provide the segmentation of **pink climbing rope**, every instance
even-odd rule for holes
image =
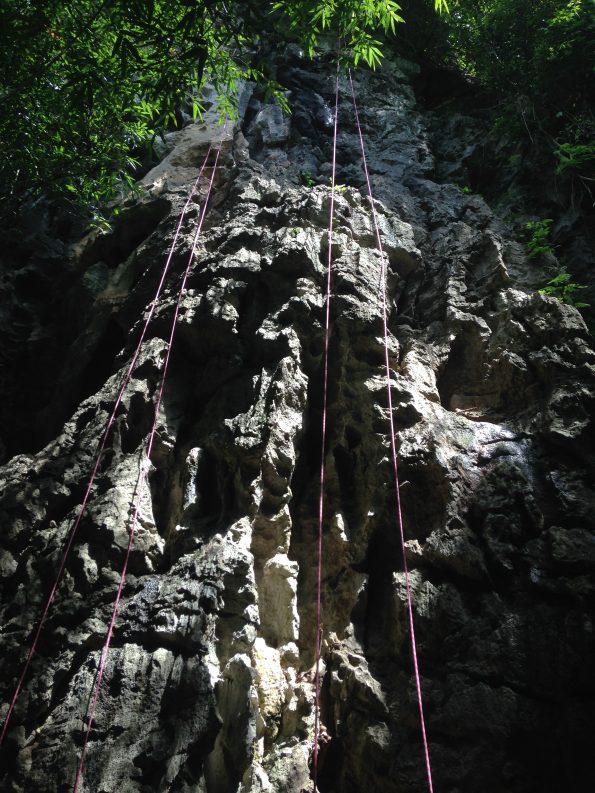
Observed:
[[[426,770],[429,792],[433,793],[433,780],[425,720],[414,623],[410,578],[406,555],[405,535],[400,493],[400,485],[398,467],[398,454],[396,446],[396,435],[394,423],[392,397],[390,381],[389,341],[387,299],[387,260],[383,248],[371,184],[359,114],[352,77],[351,69],[349,69],[349,79],[357,129],[359,137],[370,205],[376,234],[378,249],[381,255],[382,312],[388,407],[391,441],[391,452],[394,474],[394,480],[397,508],[397,519],[401,543],[406,590],[408,619],[410,632],[412,654],[417,697],[425,759]]]
[[[333,222],[336,172],[336,163],[339,93],[339,61],[337,67],[335,86],[335,104],[332,161],[331,193],[328,236],[328,255],[326,285],[326,302],[325,325],[323,398],[319,506],[318,526],[317,563],[315,662],[315,721],[313,755],[313,789],[315,793],[317,789],[318,763],[318,748],[320,733],[320,667],[322,644],[322,626],[321,621],[323,545],[323,526],[327,419],[328,407],[328,387],[331,287]]]
[[[198,224],[195,233],[191,250],[179,290],[173,316],[172,323],[155,406],[153,421],[146,448],[134,491],[132,515],[130,520],[128,533],[129,537],[119,583],[105,640],[101,655],[94,689],[88,712],[88,723],[84,734],[83,743],[73,789],[73,793],[77,793],[83,772],[87,746],[92,728],[101,685],[106,668],[108,655],[123,589],[139,516],[142,491],[149,470],[150,458],[156,433],[166,377],[181,303],[194,257],[199,236],[201,232],[222,147],[216,150],[216,155]]]
[[[57,591],[79,526],[91,493],[99,468],[108,437],[124,394],[137,362],[145,336],[161,294],[176,246],[186,212],[198,188],[212,148],[210,144],[199,173],[191,189],[181,213],[157,289],[148,313],[134,353],[124,377],[99,444],[91,474],[79,512],[68,535],[55,580],[45,604],[26,659],[19,678],[0,733],[0,747],[4,739],[27,673],[37,648],[40,636]]]

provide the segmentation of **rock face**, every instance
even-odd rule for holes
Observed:
[[[180,313],[146,492],[88,752],[82,790],[106,793],[249,793],[300,793],[311,789],[318,475],[321,426],[324,279],[329,201],[332,69],[323,63],[314,69],[289,52],[278,77],[292,90],[292,122],[246,94],[242,124],[233,133],[195,126],[171,137],[168,158],[143,180],[144,196],[126,206],[112,234],[87,238],[62,266],[62,296],[42,328],[30,305],[27,333],[14,333],[10,355],[26,349],[25,382],[45,358],[46,378],[5,433],[9,458],[0,472],[1,710],[4,714],[89,476],[95,449],[140,332],[190,183],[212,136],[224,136],[223,165]],[[389,274],[391,383],[400,452],[401,486],[420,663],[435,788],[443,793],[557,793],[585,788],[593,776],[594,640],[592,618],[595,561],[592,409],[595,392],[595,354],[578,311],[527,289],[531,280],[524,252],[481,198],[436,180],[439,169],[409,81],[414,66],[401,62],[356,78]],[[425,789],[423,757],[412,672],[405,589],[391,480],[379,289],[380,271],[348,89],[342,78],[338,182],[334,247],[326,508],[324,527],[322,724],[319,789],[327,793],[412,793]],[[194,203],[184,219],[181,247],[114,426],[93,493],[1,753],[0,784],[2,791],[40,793],[72,789],[89,700],[124,556],[133,493],[147,438],[181,271],[191,246],[198,210]],[[5,275],[6,324],[18,310],[18,277],[38,282],[46,259],[40,256]],[[79,314],[50,351],[35,338],[50,337],[74,304]],[[21,445],[15,429],[44,404],[45,412]],[[45,436],[83,398],[49,445]]]

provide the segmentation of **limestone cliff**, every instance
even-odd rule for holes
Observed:
[[[126,204],[111,235],[94,235],[68,248],[42,232],[5,252],[3,437],[8,459],[0,470],[1,716],[6,708],[88,478],[95,449],[141,327],[191,181],[211,139],[223,137],[223,165],[182,308],[139,527],[87,757],[83,789],[91,793],[299,792],[311,789],[316,532],[323,344],[323,288],[329,199],[332,71],[323,61],[315,68],[290,51],[278,69],[295,109],[288,120],[247,91],[233,135],[209,122],[170,135],[165,160],[143,179],[144,194]],[[522,245],[482,200],[443,180],[428,125],[411,89],[412,64],[397,61],[379,73],[356,76],[385,250],[388,254],[392,380],[420,662],[436,791],[443,793],[561,793],[585,788],[593,776],[595,502],[592,409],[595,392],[595,352],[579,312],[536,292]],[[325,793],[419,793],[425,783],[405,608],[404,582],[391,487],[379,291],[379,266],[347,84],[341,80],[339,163],[333,282],[327,508],[324,537],[322,718],[324,731],[319,789]],[[123,559],[131,500],[146,441],[179,278],[191,244],[198,208],[192,207],[184,220],[182,246],[123,403],[64,577],[0,756],[0,788],[11,793],[56,793],[72,787],[89,699]]]

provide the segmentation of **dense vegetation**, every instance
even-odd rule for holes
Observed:
[[[558,175],[576,178],[587,197],[595,198],[595,1],[589,0],[457,0],[451,4],[451,14],[439,17],[428,14],[425,4],[419,0],[403,0],[403,9],[409,24],[399,30],[402,44],[412,49],[414,54],[444,64],[449,63],[500,99],[500,107],[494,118],[510,127],[515,125],[519,136],[526,135],[532,142],[536,139],[550,150]]]
[[[0,6],[0,146],[0,217],[17,210],[20,204],[41,193],[67,196],[75,203],[96,208],[133,183],[139,163],[158,134],[180,122],[183,111],[196,117],[202,112],[202,88],[208,79],[217,89],[222,114],[233,114],[234,94],[241,79],[257,80],[284,105],[284,94],[273,78],[267,53],[272,42],[298,41],[313,55],[321,32],[342,36],[351,62],[378,66],[383,46],[378,39],[393,34],[418,57],[453,66],[501,98],[499,119],[518,127],[518,134],[545,141],[560,176],[574,178],[588,196],[595,186],[595,118],[591,99],[595,96],[595,0],[450,0],[450,14],[444,0],[343,0],[172,0],[4,0]]]
[[[215,84],[222,114],[232,114],[235,90],[242,79],[258,80],[284,104],[284,95],[272,77],[266,56],[267,43],[297,40],[313,55],[320,31],[342,37],[354,63],[379,64],[381,54],[376,32],[390,33],[401,19],[395,0],[282,0],[262,4],[261,0],[76,0],[4,0],[0,8],[0,143],[4,152],[0,164],[0,215],[39,193],[61,193],[80,203],[98,207],[133,180],[140,152],[162,129],[176,124],[184,108],[195,117],[202,113],[201,96],[205,80]],[[435,0],[436,8],[442,8],[445,0]]]

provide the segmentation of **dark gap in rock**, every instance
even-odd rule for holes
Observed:
[[[85,367],[75,374],[70,374],[62,356],[68,354],[57,348],[47,352],[42,373],[44,380],[38,388],[29,389],[23,386],[27,397],[13,410],[14,427],[5,432],[4,439],[7,443],[10,456],[19,453],[36,454],[56,435],[78,405],[84,400],[98,392],[112,372],[114,361],[125,341],[126,335],[111,317],[101,335],[97,341]],[[76,420],[79,427],[97,413],[97,407],[92,407]],[[31,360],[22,374],[24,380],[32,377],[35,361]]]
[[[20,301],[24,303],[39,302],[45,302],[49,291],[53,289],[53,285],[51,281],[51,274],[34,267],[27,267],[16,273],[13,281],[15,292]],[[17,305],[12,310],[13,315],[21,307]]]
[[[120,263],[126,260],[139,245],[150,236],[159,224],[167,215],[171,207],[170,201],[163,196],[146,203],[140,203],[124,211],[115,222],[111,233],[97,236],[82,258],[82,263],[87,265],[100,260],[114,268]]]
[[[409,539],[425,540],[433,530],[443,525],[446,507],[450,496],[448,479],[446,477],[447,472],[441,468],[433,456],[420,455],[416,461],[401,460],[399,467],[401,506],[406,534]],[[395,523],[397,511],[392,471],[390,475],[391,487],[391,522]]]
[[[97,393],[112,373],[114,362],[118,354],[126,343],[127,335],[112,316],[111,316],[102,336],[96,346],[95,351],[88,363],[79,376],[79,389],[75,404],[79,404],[87,398]]]
[[[292,479],[292,487],[293,497],[289,506],[291,511],[296,513],[296,518],[299,526],[299,517],[297,511],[306,513],[314,508],[315,500],[313,483],[320,465],[320,430],[316,431],[316,420],[317,412],[312,411],[305,424],[305,429],[299,451],[299,455]]]
[[[309,489],[320,467],[323,388],[323,362],[321,357],[314,372],[305,372],[308,376],[307,403],[308,408],[304,420],[304,430],[298,459],[292,480],[293,502],[299,503],[306,489]],[[327,429],[326,448],[329,455],[335,437],[339,418],[337,411],[337,399],[341,384],[341,359],[338,338],[331,333],[329,349],[329,388],[327,398]],[[316,348],[325,341],[313,339],[308,346]]]
[[[282,293],[289,297],[293,295],[293,292],[289,292],[287,281],[288,277],[307,277],[311,275],[312,269],[312,261],[309,252],[302,247],[293,244],[276,252],[273,259],[272,266],[276,274],[281,275],[283,279],[280,283],[283,288]],[[335,247],[338,253],[338,246]]]
[[[349,451],[352,451],[361,444],[362,440],[362,436],[360,432],[355,428],[347,424],[344,431],[345,438]]]
[[[21,610],[14,602],[10,602],[14,593],[18,592],[19,586],[22,586],[25,580],[25,575],[21,574],[12,578],[19,578],[9,586],[5,584],[0,589],[0,593],[3,602],[9,603],[3,611],[4,626],[3,624],[3,636],[7,637],[11,634],[22,634],[22,626],[19,624],[10,625],[11,620],[20,614]]]
[[[159,564],[158,572],[162,573],[169,569],[176,560],[184,553],[197,547],[194,536],[189,543],[186,538],[181,537],[179,527],[184,525],[182,510],[187,448],[186,446],[178,446],[173,453],[167,479],[166,491],[162,496],[162,503],[157,499],[158,494],[152,490],[153,506],[154,511],[160,512],[160,518],[156,522],[159,533],[166,540],[166,550]]]
[[[513,729],[507,744],[508,766],[531,779],[531,789],[555,793],[559,791],[584,790],[590,789],[595,771],[595,759],[592,748],[592,706],[583,707],[568,703],[562,708],[557,704],[526,709]],[[547,763],[542,762],[544,757],[550,758]]]
[[[263,226],[268,227],[272,229],[277,221],[283,208],[279,205],[281,200],[281,195],[274,193],[270,193],[261,196],[259,200],[259,205],[261,209],[257,214],[255,220]]]
[[[319,740],[317,789],[322,793],[336,793],[345,769],[345,748],[343,740],[337,733],[332,711],[335,706],[331,696],[331,674],[327,671],[321,682],[321,722],[326,726],[330,740],[326,739]]]
[[[92,406],[94,407],[89,407],[79,413],[76,419],[76,426],[77,430],[82,430],[86,425],[90,424],[92,420],[96,418],[98,411],[96,406]]]
[[[107,687],[111,696],[116,697],[120,696],[124,690],[123,686],[125,681],[122,653],[121,651],[117,654],[119,656],[113,665],[113,671],[111,676],[107,682],[108,683]],[[113,727],[109,728],[113,730],[117,728]],[[120,726],[118,729],[122,729]]]
[[[388,525],[391,517],[390,513],[380,521],[372,534],[368,546],[365,560],[361,565],[361,570],[371,576],[368,588],[368,608],[374,610],[375,604],[371,603],[377,595],[377,583],[380,577],[385,578],[402,567],[402,556],[399,539],[392,529],[394,527]]]
[[[242,134],[247,135],[252,123],[256,117],[259,111],[261,103],[254,95],[250,100],[247,108],[241,121],[241,126]]]
[[[243,229],[238,233],[224,239],[219,249],[219,253],[228,256],[238,252],[239,250],[244,249],[254,251],[259,251],[261,247],[262,231],[253,229]]]
[[[220,726],[219,722],[215,713],[214,709],[210,709],[208,721],[203,734],[196,739],[187,747],[187,760],[185,768],[182,770],[183,780],[189,788],[194,787],[199,790],[198,785],[204,771],[205,758],[212,752]]]
[[[321,90],[321,82],[320,75],[314,71],[310,71],[303,68],[304,64],[303,58],[293,53],[288,52],[286,57],[279,60],[277,67],[278,71],[277,78],[283,85],[301,95],[305,91],[309,92],[305,94],[308,99],[310,93],[316,93]],[[324,89],[329,88],[323,82]]]
[[[497,98],[477,81],[471,79],[464,73],[450,66],[445,66],[429,60],[426,52],[419,50],[418,45],[413,55],[422,67],[419,71],[410,75],[411,81],[416,97],[425,109],[431,110],[455,106],[468,103],[479,113],[485,114],[493,112],[493,105]]]
[[[171,469],[167,493],[165,497],[167,518],[168,565],[182,553],[195,549],[200,539],[226,527],[238,510],[238,500],[241,496],[235,482],[252,481],[259,470],[258,461],[240,460],[238,468],[230,469],[220,444],[227,444],[218,432],[211,438],[213,426],[224,428],[223,421],[248,410],[254,395],[253,373],[225,357],[213,356],[201,366],[195,366],[195,384],[179,411],[183,418],[177,429],[175,451],[169,465]],[[199,457],[192,463],[188,457],[192,451]],[[187,503],[183,510],[183,504],[188,498],[196,503]]]
[[[210,538],[218,531],[224,529],[231,523],[237,510],[236,495],[233,476],[225,461],[214,451],[203,448],[200,451],[192,483],[186,485],[195,488],[195,501],[187,506],[180,516],[181,523],[187,528],[188,539],[192,544],[198,539]]]
[[[158,533],[161,537],[165,537],[167,533],[169,513],[169,502],[168,495],[171,486],[170,477],[170,472],[168,467],[161,466],[152,470],[148,478],[148,485],[150,490],[153,515],[155,522],[155,527]]]
[[[338,176],[342,175],[341,170],[344,166],[347,173],[351,173],[353,166],[353,148],[350,141],[346,141],[339,139],[337,142],[336,163]],[[332,134],[332,130],[329,133],[329,139]],[[340,184],[339,180],[336,180],[336,184]]]
[[[161,369],[164,359],[166,351],[164,346],[160,351],[157,360],[152,357],[149,357],[139,363],[138,359],[133,371],[131,383],[147,381],[149,386],[156,385],[160,378]],[[130,361],[122,362],[122,369],[129,369]],[[125,412],[125,406],[121,403],[119,409],[120,412]],[[130,390],[132,386],[128,385],[126,390]],[[154,338],[160,338],[156,332]],[[153,326],[153,331],[158,330]],[[162,334],[167,338],[166,334]]]
[[[459,385],[462,374],[466,367],[466,353],[465,344],[463,338],[459,336],[452,343],[448,358],[444,367],[438,375],[437,385],[442,407],[450,411],[450,401],[455,390]]]
[[[254,335],[261,325],[268,312],[268,307],[271,301],[270,287],[261,279],[252,283],[249,283],[248,288],[240,293],[238,309],[239,318],[238,325],[238,332],[241,338],[251,341],[247,351],[250,357],[253,351]],[[242,277],[246,279],[246,273]]]
[[[320,246],[318,256],[320,266],[325,274],[324,276],[317,275],[317,280],[320,278],[321,288],[326,296],[326,275],[328,268],[328,234],[324,233],[320,239]],[[342,253],[340,243],[333,239],[332,246],[331,266],[334,271]],[[305,274],[309,274],[311,265],[309,265]],[[323,303],[323,310],[327,304]]]
[[[255,220],[270,231],[277,231],[287,225],[288,219],[283,207],[279,207],[275,209],[267,208],[266,202],[263,202],[263,208],[258,213]]]
[[[308,348],[308,351],[310,356],[318,361],[324,352],[324,341],[321,337],[317,336],[310,341]]]
[[[153,407],[152,403],[148,401],[144,394],[137,392],[130,397],[129,406],[125,420],[120,423],[120,439],[121,449],[123,454],[133,454],[138,450],[143,440],[150,430],[153,411]]]
[[[451,568],[438,567],[425,563],[423,559],[419,559],[419,564],[416,559],[416,566],[422,571],[424,580],[438,588],[445,584],[452,584],[456,586],[456,590],[463,596],[468,595],[470,598],[469,605],[466,607],[468,611],[472,611],[472,599],[477,597],[494,591],[494,587],[493,583],[488,577],[481,580],[472,579],[467,576],[460,574]],[[411,561],[409,564],[411,568]]]
[[[380,326],[372,338],[361,337],[350,340],[349,349],[351,358],[366,365],[376,373],[385,375],[385,355],[384,346],[381,340],[377,340],[382,333]]]
[[[166,570],[183,554],[196,549],[200,534],[193,530],[192,511],[192,506],[183,510],[184,490],[189,486],[186,480],[187,470],[187,457],[189,450],[188,444],[178,445],[172,456],[164,486],[159,490],[152,485],[153,507],[158,530],[160,534],[167,542],[167,550],[159,566],[160,573]]]
[[[128,644],[132,643],[136,644],[149,654],[153,654],[161,649],[166,649],[186,660],[194,660],[205,657],[208,652],[208,647],[204,640],[203,634],[188,634],[191,629],[189,625],[187,633],[183,635],[179,633],[160,632],[158,628],[155,629],[153,635],[149,635],[146,629],[140,630],[127,628],[124,634],[114,638],[114,640],[109,647],[124,647]]]
[[[224,463],[208,450],[204,450],[203,454],[198,462],[196,477],[196,489],[197,501],[195,505],[195,516],[200,526],[205,529],[214,528],[221,524],[225,514],[232,510],[233,490],[231,486],[231,478]]]
[[[116,457],[116,450],[109,445],[110,441],[110,436],[108,436],[105,447],[101,456],[94,484],[94,495],[96,496],[105,491],[105,483],[101,476],[110,471]],[[92,468],[90,463],[89,474],[90,475]],[[100,450],[98,449],[94,450],[94,454]],[[111,433],[113,433],[113,427]]]
[[[374,677],[378,677],[376,670],[372,668],[372,663],[382,670],[386,657],[394,658],[400,654],[401,648],[406,647],[405,638],[408,628],[404,625],[397,625],[394,621],[394,609],[391,605],[394,597],[392,582],[393,571],[397,564],[395,548],[374,538],[370,545],[373,550],[368,552],[368,567],[370,571],[368,580],[365,624],[364,633],[364,649]]]
[[[344,514],[347,520],[348,525],[355,525],[360,515],[360,496],[357,478],[357,462],[352,452],[337,444],[333,449],[334,462],[337,475],[341,498],[341,510]]]
[[[561,434],[547,433],[540,440],[544,445],[543,460],[547,460],[548,454],[559,464],[565,465],[572,469],[578,467],[585,468],[587,475],[591,477],[591,481],[595,480],[595,439],[583,436],[579,445],[573,439],[567,438]],[[595,400],[590,400],[593,414],[595,414]],[[542,469],[544,465],[542,461],[541,465]]]
[[[296,316],[294,308],[291,304],[285,306],[278,312],[277,317],[281,328],[286,328],[294,326],[296,323]]]
[[[144,785],[149,786],[151,790],[157,789],[166,771],[167,765],[167,758],[160,757],[156,758],[153,753],[148,751],[140,754],[133,758],[133,764],[141,771],[141,778],[139,781]]]
[[[33,568],[37,570],[41,589],[45,597],[53,585],[59,559],[63,553],[63,549],[76,518],[73,516],[70,521],[66,532],[60,545],[39,553],[37,549],[29,547],[27,551],[27,557],[33,557]],[[59,524],[82,500],[82,488],[79,496],[73,496],[62,503],[62,507],[58,505],[48,513],[44,522],[47,525],[52,520]],[[22,585],[27,575],[27,569],[24,565],[19,573],[4,581],[0,587],[0,592],[4,601],[8,603]],[[9,605],[4,615],[8,618],[20,612],[19,607],[14,610]]]
[[[7,732],[4,742],[0,748],[0,762],[3,773],[16,780],[19,769],[18,757],[21,750],[21,741],[19,740],[18,731],[13,736],[13,730]],[[8,701],[11,694],[7,694],[4,698],[3,696],[3,701]]]
[[[414,273],[404,279],[395,291],[392,313],[395,325],[409,325],[414,328],[418,327],[418,323],[415,316],[417,295],[419,290],[414,287],[419,285],[418,273]]]
[[[44,524],[48,524],[52,521],[59,524],[82,502],[86,488],[86,482],[80,482],[70,485],[70,491],[67,496],[61,492],[53,493],[47,504]]]
[[[299,640],[300,649],[309,659],[314,645],[310,609],[314,601],[313,586],[313,560],[316,556],[318,501],[318,487],[320,467],[322,414],[323,365],[320,359],[314,371],[308,371],[307,406],[295,470],[291,482],[293,497],[289,503],[293,527],[288,557],[299,562],[297,603],[302,623]],[[339,337],[331,335],[329,355],[329,381],[327,431],[327,470],[324,526],[330,526],[330,516],[338,509],[339,495],[339,486],[334,473],[332,450],[336,443],[342,417],[338,410],[339,394],[342,377],[342,356]]]

